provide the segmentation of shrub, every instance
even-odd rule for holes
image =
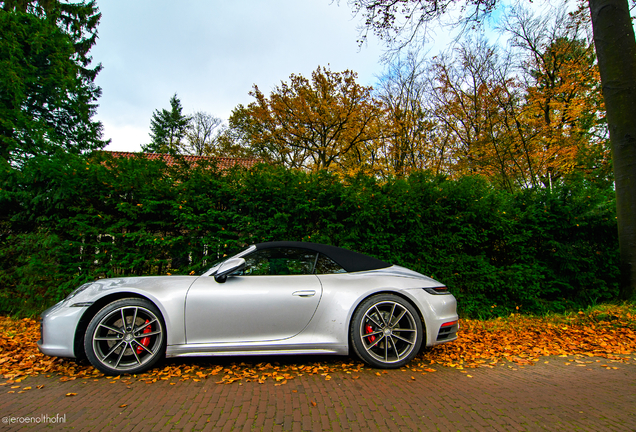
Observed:
[[[577,308],[615,299],[618,292],[618,243],[613,190],[576,180],[550,189],[533,189],[510,193],[495,189],[479,178],[468,177],[453,181],[418,171],[407,178],[384,181],[365,175],[344,178],[325,172],[309,173],[262,165],[250,169],[217,170],[211,162],[191,166],[184,161],[172,166],[142,158],[114,159],[101,152],[89,157],[62,154],[52,158],[33,158],[21,170],[9,169],[2,173],[0,253],[0,313],[29,314],[61,299],[80,283],[98,278],[131,275],[199,272],[213,261],[247,244],[275,240],[296,240],[326,243],[359,251],[427,274],[446,283],[457,298],[463,316],[495,316],[517,311],[539,313]]]

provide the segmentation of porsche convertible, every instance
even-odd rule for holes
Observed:
[[[422,348],[456,339],[458,327],[455,298],[443,284],[414,271],[365,255],[337,247],[305,242],[267,242],[253,245],[233,256],[218,262],[200,276],[157,276],[102,279],[80,286],[62,301],[42,313],[39,348],[45,355],[88,359],[92,365],[107,375],[141,372],[153,367],[162,357],[233,355],[318,354],[356,355],[370,366],[381,368],[397,368],[409,362]]]

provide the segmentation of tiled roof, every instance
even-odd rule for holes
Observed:
[[[219,169],[227,169],[237,165],[242,166],[246,168],[250,168],[256,164],[262,162],[260,159],[254,158],[241,158],[219,157],[200,156],[188,155],[184,155],[182,156],[187,162],[194,163],[201,160],[206,160],[215,161]],[[128,158],[140,156],[145,156],[147,159],[152,160],[163,159],[167,165],[171,166],[175,164],[173,156],[168,154],[154,153],[141,153],[131,152],[109,151],[103,151],[103,153],[107,153],[117,158]]]

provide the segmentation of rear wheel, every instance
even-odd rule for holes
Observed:
[[[93,318],[89,324],[84,339],[84,346],[87,358],[93,366],[108,375],[118,375],[124,373],[140,373],[150,368],[164,356],[166,336],[165,327],[160,311],[148,300],[136,298],[126,298],[112,302],[99,311]]]
[[[419,351],[423,337],[423,326],[416,311],[412,305],[401,297],[390,294],[381,294],[369,298],[362,302],[354,313],[350,332],[353,348],[357,355],[365,362],[372,366],[380,368],[398,368],[409,362]]]

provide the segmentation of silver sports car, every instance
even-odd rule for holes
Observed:
[[[349,354],[351,349],[369,365],[381,368],[397,368],[411,360],[421,348],[457,339],[458,322],[455,299],[443,284],[421,274],[368,256],[337,247],[303,242],[270,242],[253,245],[234,256],[217,263],[201,276],[164,276],[103,279],[80,286],[65,299],[42,314],[39,348],[44,354],[63,357],[86,357],[98,369],[106,374],[138,373],[150,368],[163,357],[223,355],[308,354]]]

